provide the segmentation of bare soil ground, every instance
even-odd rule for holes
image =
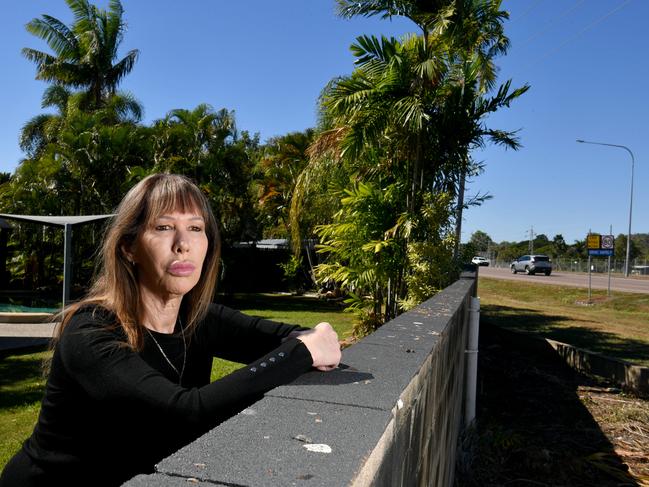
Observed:
[[[649,401],[625,393],[607,383],[574,372],[551,351],[535,352],[507,342],[507,336],[500,336],[496,327],[481,323],[477,417],[476,428],[466,433],[462,440],[456,477],[456,486],[649,486]]]

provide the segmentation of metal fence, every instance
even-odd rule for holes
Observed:
[[[588,272],[588,259],[581,259],[557,258],[552,260],[554,270],[564,272]],[[649,275],[649,259],[635,259],[631,261],[630,270],[630,274],[645,275]],[[593,257],[590,264],[592,272],[604,273],[608,272],[608,258],[604,257]],[[623,274],[625,269],[625,259],[613,258],[610,260],[611,272]],[[496,260],[491,262],[491,265],[497,268],[510,268],[511,261]]]

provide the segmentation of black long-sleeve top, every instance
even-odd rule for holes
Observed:
[[[66,482],[60,485],[118,485],[138,473],[152,471],[154,464],[217,424],[258,399],[268,390],[293,380],[312,366],[312,357],[304,344],[295,338],[285,339],[298,327],[250,317],[221,305],[212,305],[207,316],[197,327],[193,336],[188,339],[186,364],[181,385],[177,372],[171,368],[151,336],[147,335],[143,350],[138,353],[117,343],[126,341],[123,329],[109,326],[115,322],[114,316],[101,308],[83,308],[72,317],[55,348],[39,419],[32,436],[26,441],[19,455],[27,455],[40,474],[32,477],[44,478],[47,485],[59,485],[55,481]],[[174,334],[151,333],[179,372],[183,367],[183,343],[178,324]],[[209,383],[213,356],[249,364],[222,379]],[[21,472],[4,472],[1,484],[12,485],[9,480]]]

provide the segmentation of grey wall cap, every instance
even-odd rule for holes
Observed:
[[[268,396],[232,418],[159,464],[156,470],[161,474],[195,478],[201,481],[241,486],[284,486],[301,484],[315,486],[346,485],[377,443],[392,416],[389,412],[370,409],[303,400],[292,400]]]

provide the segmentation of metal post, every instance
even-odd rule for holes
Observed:
[[[64,310],[70,299],[70,289],[72,273],[72,225],[67,223],[64,226],[64,258],[63,291],[62,307]]]
[[[625,278],[629,276],[630,244],[631,240],[631,226],[632,218],[633,196],[633,190],[634,168],[634,157],[632,153],[628,148],[624,147],[630,154],[632,159],[631,184],[630,200],[629,219],[628,234],[627,238],[626,253]]]
[[[607,296],[610,297],[611,295],[611,256],[609,253],[608,258],[608,277]],[[609,235],[612,235],[612,225],[610,225]]]
[[[592,293],[591,290],[591,284],[590,286],[591,280],[591,275],[590,254],[588,257],[588,301],[590,304],[590,297]]]

